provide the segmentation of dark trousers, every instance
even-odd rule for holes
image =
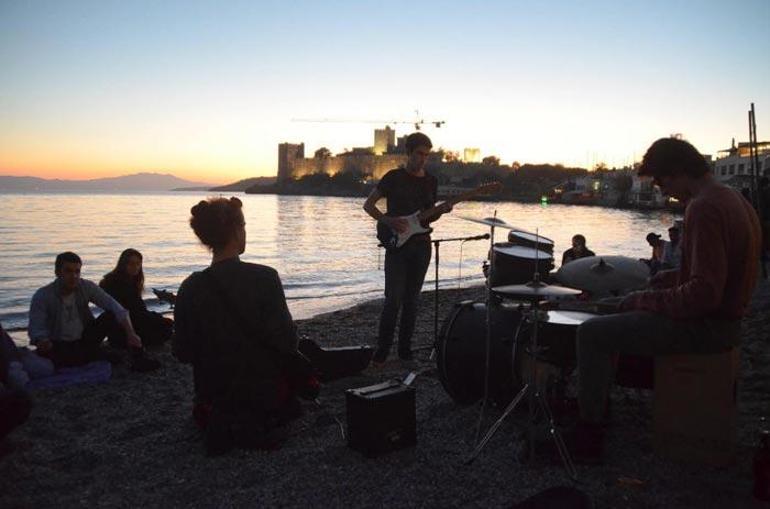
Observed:
[[[121,329],[112,313],[105,312],[85,326],[81,339],[73,341],[53,341],[53,349],[50,358],[57,368],[78,366],[101,359],[101,346],[105,337]]]
[[[143,346],[159,346],[170,340],[173,332],[173,321],[162,316],[161,314],[149,311],[131,312],[131,319],[135,332],[141,337]],[[108,339],[110,346],[117,348],[127,348],[127,338],[124,330],[120,327],[116,327],[115,329],[109,332]]]
[[[398,352],[400,357],[408,357],[411,353],[411,340],[415,326],[420,294],[431,257],[431,243],[426,239],[413,239],[399,249],[391,249],[386,252],[385,261],[385,303],[380,317],[378,341],[378,347],[374,357],[375,361],[385,361],[392,345],[397,318],[400,310],[401,316],[399,327]]]
[[[739,343],[741,326],[739,321],[724,321],[708,319],[674,320],[663,315],[642,311],[635,311],[593,318],[580,325],[577,332],[578,394],[581,416],[585,421],[600,422],[605,411],[606,401],[613,374],[613,357],[618,353],[645,356],[684,354],[710,354],[725,351]]]
[[[28,395],[22,391],[0,389],[0,440],[2,440],[8,433],[21,424],[27,419],[30,413],[31,405],[31,401]]]

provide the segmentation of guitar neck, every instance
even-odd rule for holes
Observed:
[[[451,203],[453,206],[460,202],[470,199],[477,195],[482,191],[478,188],[460,194],[456,196],[450,198],[441,203]],[[437,205],[420,213],[419,218],[423,220],[429,219],[437,214],[440,205]]]

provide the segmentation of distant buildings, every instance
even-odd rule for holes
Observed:
[[[304,143],[297,144],[285,143],[280,143],[278,149],[278,167],[277,178],[279,182],[293,177],[297,160],[300,160],[304,158]]]
[[[357,147],[349,151],[336,155],[332,155],[326,151],[319,150],[315,157],[309,158],[304,157],[304,144],[279,143],[278,182],[289,179],[298,179],[308,175],[317,174],[326,174],[332,176],[343,171],[360,171],[365,177],[377,180],[381,178],[387,171],[404,165],[407,159],[405,148],[405,137],[396,138],[395,131],[389,127],[374,130],[374,147]]]
[[[745,187],[751,187],[751,181],[753,177],[749,143],[741,142],[736,146],[734,138],[730,148],[719,151],[716,160],[713,164],[714,177],[719,181],[727,184],[739,190]],[[758,176],[770,175],[770,142],[766,141],[757,143],[758,167],[755,171]]]
[[[383,129],[375,129],[374,134],[374,146],[373,150],[374,154],[378,156],[387,153],[392,152],[396,145],[395,138],[395,130],[390,128],[388,125]]]
[[[480,148],[464,148],[463,161],[467,163],[477,163],[482,161]]]

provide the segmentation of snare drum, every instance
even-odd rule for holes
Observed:
[[[493,269],[490,283],[494,286],[525,283],[531,280],[536,269],[543,278],[554,268],[554,261],[552,255],[545,251],[537,250],[531,247],[522,246],[509,243],[495,243],[492,250],[493,264]]]
[[[508,241],[512,244],[531,248],[546,252],[553,256],[554,248],[554,241],[542,236],[527,232],[512,230],[508,232]]]

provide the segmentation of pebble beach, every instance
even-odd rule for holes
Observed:
[[[303,401],[304,415],[290,425],[290,438],[276,451],[235,450],[218,458],[205,457],[202,437],[191,421],[192,371],[172,358],[168,345],[154,354],[165,364],[162,370],[141,376],[118,364],[109,383],[35,391],[33,412],[29,420],[6,439],[7,451],[0,459],[0,508],[89,507],[505,507],[552,486],[573,486],[589,494],[598,508],[763,507],[751,498],[752,480],[751,460],[763,416],[768,416],[770,387],[770,285],[764,280],[759,283],[749,316],[744,320],[739,397],[737,462],[731,467],[714,467],[668,460],[655,454],[652,445],[652,392],[617,388],[612,393],[613,411],[603,466],[578,466],[578,481],[571,481],[560,464],[538,454],[531,462],[523,452],[524,414],[511,416],[472,465],[463,464],[475,444],[481,405],[459,406],[447,395],[428,356],[433,337],[433,292],[424,292],[414,343],[419,347],[416,364],[426,372],[416,380],[417,445],[370,459],[347,446],[330,414],[345,422],[345,390],[370,385],[392,378],[403,378],[411,370],[397,361],[389,362],[382,371],[367,371],[326,384],[321,392],[322,408]],[[381,300],[374,301],[297,322],[299,334],[327,347],[374,344]],[[457,303],[465,299],[484,300],[483,287],[439,291],[439,321],[443,322]],[[487,429],[501,413],[501,409],[487,406],[482,428]]]

